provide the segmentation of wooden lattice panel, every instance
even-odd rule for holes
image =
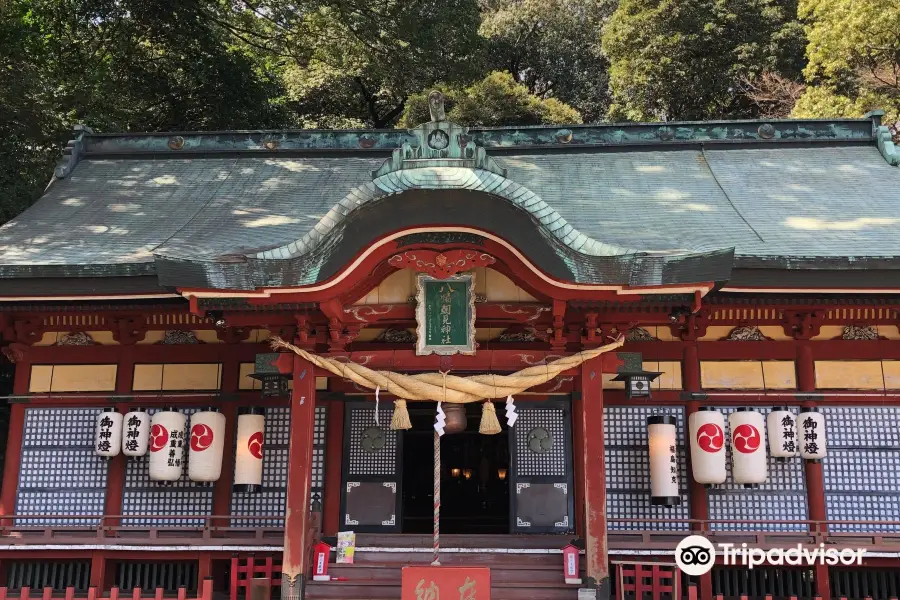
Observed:
[[[265,444],[262,481],[262,490],[253,493],[233,492],[231,500],[231,515],[236,516],[247,516],[258,517],[283,515],[285,510],[286,494],[289,466],[290,420],[290,407],[279,407],[266,409],[265,432]],[[324,499],[325,435],[327,425],[327,407],[317,405],[315,412],[311,482],[311,502],[317,494],[320,500]],[[263,520],[248,520],[236,519],[232,520],[232,527],[283,527],[283,518],[274,518]]]
[[[768,459],[767,467],[768,473],[767,480],[757,488],[746,488],[733,482],[730,436],[726,436],[726,482],[708,491],[709,503],[709,514],[711,519],[746,519],[747,522],[718,524],[712,524],[711,529],[718,530],[764,531],[805,531],[808,526],[801,524],[777,524],[753,521],[791,520],[806,520],[808,515],[805,476],[802,460],[798,457],[784,462],[779,462],[766,451]],[[735,407],[715,407],[726,416],[735,411]],[[756,407],[760,413],[766,416],[771,409],[767,407]]]
[[[98,523],[98,519],[76,519],[75,516],[99,516],[103,514],[106,494],[108,463],[94,453],[93,440],[96,417],[101,408],[28,408],[25,412],[23,443],[15,512],[20,515],[72,515],[72,518],[17,519],[17,525],[89,525]]]
[[[184,515],[210,515],[212,508],[213,488],[190,480],[188,476],[188,463],[190,459],[190,452],[186,451],[181,478],[168,485],[161,485],[149,479],[149,455],[127,461],[122,506],[122,515],[130,518],[123,519],[123,525],[144,526],[171,527],[185,526],[198,527],[204,524],[204,519],[161,518],[165,515],[175,516]],[[191,415],[202,409],[194,407],[177,409],[188,418],[186,422],[185,439],[189,439],[187,431]],[[160,409],[147,409],[151,416]]]
[[[821,409],[826,418],[828,453],[823,462],[827,517],[831,520],[884,521],[897,521],[900,516],[900,408],[877,406],[834,406]],[[879,531],[900,531],[900,525],[835,524],[828,528],[834,532]]]
[[[513,431],[515,447],[515,467],[517,476],[534,477],[544,476],[555,477],[565,477],[567,465],[566,442],[566,434],[563,409],[549,408],[520,408],[516,409],[519,416]]]
[[[379,409],[379,421],[380,425],[375,423],[375,408],[355,408],[350,411],[350,438],[348,442],[349,460],[348,476],[383,476],[394,477],[396,472],[398,436],[396,431],[391,430],[389,426],[392,418],[392,410],[388,408]],[[371,447],[365,443],[368,435],[372,433],[376,427],[380,429],[383,441]]]
[[[607,516],[611,519],[629,519],[621,522],[611,521],[607,527],[611,530],[640,530],[644,529],[673,530],[687,529],[687,524],[671,521],[689,518],[686,461],[684,442],[684,410],[680,407],[642,406],[604,407],[604,429],[607,499]],[[670,415],[676,418],[678,445],[677,449],[681,503],[671,508],[650,505],[649,457],[646,419],[652,415]],[[653,519],[660,519],[664,522],[648,522]]]

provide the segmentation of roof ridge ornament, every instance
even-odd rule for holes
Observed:
[[[429,111],[432,120],[408,131],[416,140],[404,143],[392,152],[392,156],[377,170],[373,172],[373,179],[401,170],[436,167],[479,169],[488,171],[506,178],[506,169],[501,168],[486,152],[484,148],[476,144],[473,136],[469,134],[469,128],[446,120],[444,96],[440,91],[434,90],[428,96]]]

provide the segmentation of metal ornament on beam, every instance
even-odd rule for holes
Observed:
[[[256,355],[254,372],[248,376],[262,382],[262,397],[285,397],[289,395],[288,381],[291,377],[291,371],[293,358],[289,353],[267,353]]]
[[[618,357],[623,360],[623,365],[617,368],[617,375],[611,381],[621,381],[625,382],[625,394],[628,399],[640,397],[650,398],[651,394],[651,383],[661,375],[661,372],[644,371],[643,366],[643,362],[641,353],[617,353]]]

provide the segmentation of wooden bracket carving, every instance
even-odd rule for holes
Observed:
[[[387,263],[398,269],[409,269],[427,274],[438,279],[444,279],[460,272],[467,271],[479,267],[484,267],[495,263],[496,259],[492,256],[481,251],[460,249],[443,252],[422,249],[424,250],[412,250],[397,254],[388,259]]]
[[[567,343],[564,320],[567,306],[566,301],[557,300],[553,300],[552,307],[552,315],[553,319],[552,326],[553,332],[550,340],[551,350],[556,351],[564,351]]]
[[[819,335],[824,319],[824,311],[816,311],[784,310],[782,318],[782,325],[785,335],[790,336],[796,340],[808,340]]]
[[[112,331],[113,339],[123,345],[132,345],[143,340],[147,332],[147,326],[146,319],[142,317],[128,317],[114,320],[112,324]]]
[[[709,317],[705,310],[702,310],[697,313],[690,313],[678,317],[678,321],[670,326],[673,336],[679,338],[684,341],[695,341],[705,335],[708,327]]]
[[[218,339],[226,343],[238,343],[246,340],[249,338],[251,331],[251,327],[226,327],[222,328],[216,328],[216,334]]]
[[[30,345],[41,340],[45,329],[42,319],[23,319],[14,321],[13,327],[15,332],[15,341],[26,345]]]

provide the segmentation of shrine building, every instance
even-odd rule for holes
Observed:
[[[100,134],[78,127],[41,200],[0,229],[0,423],[9,433],[0,439],[0,597],[249,599],[259,577],[282,599],[344,599],[645,600],[765,598],[886,600],[900,595],[900,156],[878,112],[856,119],[468,128],[444,120],[440,95],[432,95],[432,121],[411,130],[265,131]],[[718,552],[711,570],[694,576],[676,567],[676,545],[691,533],[737,547],[866,550],[860,565],[843,562],[733,564]],[[427,567],[439,561],[428,588],[406,589],[404,566]],[[317,558],[316,549],[353,531],[352,565],[345,547]]]

